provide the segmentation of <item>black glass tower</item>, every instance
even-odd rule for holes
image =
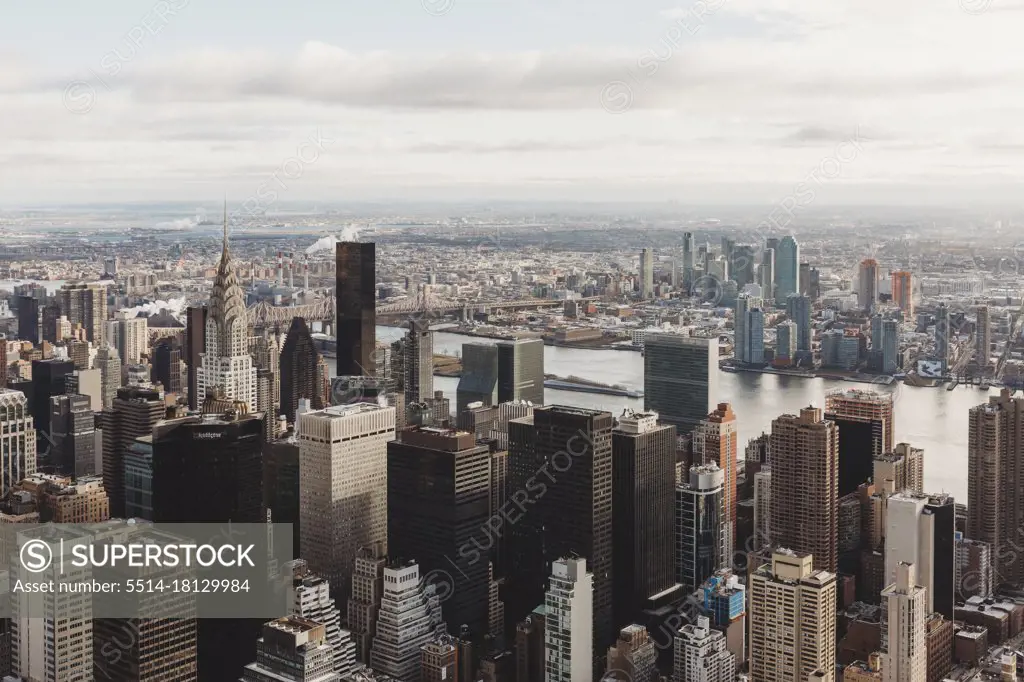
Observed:
[[[337,376],[365,375],[375,376],[376,366],[373,355],[375,348],[376,303],[375,288],[375,243],[339,242],[336,246],[336,306]]]

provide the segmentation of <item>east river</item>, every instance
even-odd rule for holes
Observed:
[[[715,402],[730,402],[737,416],[740,457],[748,440],[770,430],[772,420],[782,414],[794,414],[807,405],[824,406],[825,392],[838,388],[861,388],[895,393],[895,443],[904,441],[925,450],[925,479],[927,492],[949,492],[960,502],[967,503],[967,465],[968,409],[987,400],[987,392],[978,388],[961,386],[950,392],[945,387],[917,388],[896,383],[884,386],[816,378],[811,379],[768,374],[720,372],[718,378],[719,393]],[[588,350],[545,346],[545,372],[565,377],[571,375],[608,384],[621,384],[634,389],[643,390],[643,357],[639,352],[608,350]],[[546,389],[544,402],[608,410],[617,416],[626,408],[643,409],[643,400],[598,394]],[[487,339],[436,331],[434,335],[434,352],[454,356],[466,342],[494,342]],[[454,403],[458,379],[434,376],[434,386]],[[387,343],[402,336],[406,330],[392,327],[377,327],[377,339]]]

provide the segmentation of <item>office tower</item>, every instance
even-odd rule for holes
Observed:
[[[698,426],[712,408],[712,401],[718,392],[718,339],[685,337],[677,334],[658,333],[645,336],[644,361],[644,410],[657,412],[661,421],[676,426],[678,433],[685,435]]]
[[[62,314],[66,316],[72,324],[79,324],[86,330],[87,340],[97,345],[103,342],[103,330],[107,315],[107,306],[106,291],[101,285],[84,284],[65,284],[57,293],[57,298]]]
[[[451,636],[446,634],[439,636],[423,645],[421,649],[420,668],[421,682],[459,682],[458,648],[455,644],[456,640]]]
[[[899,328],[897,320],[884,320],[882,323],[882,372],[886,374],[895,374],[899,369]]]
[[[410,321],[410,328],[405,338],[404,348],[405,396],[407,405],[415,403],[424,403],[433,398],[433,336],[427,321],[419,318],[415,318]]]
[[[383,543],[376,543],[371,546],[359,549],[354,560],[351,581],[352,587],[347,607],[347,625],[352,633],[356,646],[356,659],[364,665],[369,665],[371,643],[376,634],[377,620],[384,588],[384,570],[388,562],[383,552]]]
[[[51,398],[64,394],[66,390],[66,377],[75,370],[72,362],[60,360],[32,360],[32,401],[30,407],[38,435],[42,437],[50,433],[50,422]]]
[[[4,496],[14,484],[35,473],[37,461],[36,452],[37,438],[25,393],[11,389],[0,389],[0,487]]]
[[[135,518],[153,521],[152,497],[153,453],[152,435],[137,437],[125,452],[124,458],[125,518]]]
[[[945,378],[949,368],[950,346],[951,337],[953,333],[950,323],[949,308],[944,304],[939,304],[935,316],[935,348],[936,358],[941,364],[942,374]]]
[[[914,315],[913,289],[913,277],[911,272],[905,271],[897,271],[892,273],[891,279],[892,297],[893,301],[908,318]]]
[[[805,682],[810,679],[825,681],[834,680],[837,583],[835,574],[813,568],[814,558],[787,550],[773,552],[771,563],[760,566],[750,578],[751,602],[750,673],[753,680],[796,682]]]
[[[809,407],[802,409],[799,416],[783,415],[773,421],[770,444],[772,455],[770,526],[772,544],[814,556],[815,568],[833,572],[837,569],[839,436],[837,425],[824,419],[820,409]]]
[[[315,346],[305,319],[300,317],[294,317],[291,322],[280,356],[280,411],[290,422],[294,422],[296,410],[301,399],[309,399],[314,409],[324,409],[322,390],[317,388],[317,366],[321,356]]]
[[[755,260],[755,247],[748,245],[738,245],[732,251],[729,266],[730,275],[740,289],[747,285],[755,282],[754,272]]]
[[[799,264],[799,273],[798,277],[799,281],[799,286],[798,290],[801,295],[810,296],[811,280],[811,268],[810,263],[804,262]]]
[[[496,343],[498,355],[498,371],[497,404],[524,400],[540,406],[544,401],[544,343],[541,338],[529,339],[503,340]]]
[[[412,427],[402,432],[402,440],[387,443],[387,535],[389,552],[392,556],[414,557],[424,573],[450,569],[454,583],[451,595],[442,605],[444,619],[450,632],[457,632],[465,624],[476,638],[488,633],[488,539],[483,530],[490,519],[491,471],[491,454],[487,445],[477,443],[474,433],[447,428]]]
[[[152,370],[152,381],[161,385],[167,393],[178,395],[182,393],[181,375],[182,366],[180,345],[177,339],[166,338],[159,341],[153,349]]]
[[[751,349],[750,344],[751,337],[748,325],[748,313],[752,307],[757,307],[756,299],[752,301],[748,295],[740,294],[737,298],[734,310],[734,354],[736,361],[746,364],[750,362]]]
[[[498,347],[492,344],[476,343],[465,343],[462,347],[462,371],[457,390],[457,414],[460,418],[469,404],[478,402],[487,407],[497,403],[498,371]]]
[[[837,425],[839,432],[839,497],[844,496],[856,490],[858,486],[872,476],[874,458],[893,451],[894,415],[894,394],[852,389],[837,389],[826,394],[825,418]]]
[[[725,556],[731,556],[736,536],[737,478],[739,465],[737,460],[738,440],[736,417],[729,403],[719,403],[716,409],[704,419],[694,433],[695,451],[702,453],[704,463],[714,463],[722,470],[723,476],[723,542]]]
[[[497,442],[497,450],[508,450],[509,422],[514,419],[521,419],[525,417],[532,417],[535,406],[524,401],[516,401],[499,404],[497,418],[493,426],[489,437]]]
[[[882,597],[887,616],[883,622],[882,653],[882,668],[885,682],[927,682],[926,617],[932,611],[927,607],[926,588],[918,583],[914,564],[899,562],[895,567],[895,580],[882,591]]]
[[[296,431],[300,447],[300,555],[309,562],[310,569],[328,579],[338,594],[349,594],[352,565],[359,548],[387,542],[387,442],[395,438],[395,409],[361,402],[300,414]]]
[[[294,598],[291,609],[291,615],[302,617],[323,625],[325,629],[325,639],[333,653],[333,671],[343,675],[351,673],[356,668],[356,646],[350,632],[341,628],[341,614],[330,594],[330,586],[328,581],[310,572],[305,561],[298,559],[291,562],[289,566],[293,576],[293,592]]]
[[[754,474],[754,533],[751,550],[755,552],[770,544],[771,532],[771,468],[766,466]]]
[[[621,629],[616,644],[608,650],[606,673],[601,679],[608,680],[624,679],[636,682],[658,682],[657,662],[658,650],[644,626],[632,624]]]
[[[122,379],[120,358],[115,349],[105,345],[99,349],[96,362],[101,374],[103,409],[108,411],[111,407],[118,391],[122,386]]]
[[[153,455],[152,505],[154,521],[165,523],[213,523],[217,522],[258,523],[266,519],[262,513],[262,481],[263,415],[240,412],[208,413],[205,409],[203,416],[191,416],[163,421],[152,428]],[[181,495],[183,490],[189,491],[188,495]],[[245,404],[237,401],[238,408]]]
[[[565,556],[587,557],[593,578],[593,651],[602,652],[615,640],[612,607],[613,565],[612,552],[612,431],[615,421],[609,412],[564,406],[543,406],[534,409],[532,424],[509,422],[509,490],[526,490],[531,478],[538,481],[538,467],[547,465],[558,482],[548,482],[553,492],[537,499],[510,532],[512,551],[513,581],[527,587],[514,607],[526,608],[541,601],[543,577],[552,561]],[[513,619],[518,620],[526,615],[513,613]]]
[[[776,296],[775,252],[774,248],[765,248],[762,253],[761,263],[759,267],[759,283],[762,288],[764,298],[774,300]]]
[[[123,365],[140,364],[142,356],[148,354],[148,322],[146,317],[128,317],[126,313],[119,313],[116,318],[105,323],[106,330],[105,335],[109,344],[116,348]]]
[[[594,612],[594,575],[587,571],[587,560],[583,558],[562,558],[553,562],[548,589],[545,598],[545,647],[546,653],[545,682],[592,682],[592,673],[594,661],[593,642],[597,639],[592,630],[595,623]]]
[[[256,369],[248,349],[248,313],[246,307],[246,296],[238,279],[229,253],[227,233],[227,218],[225,209],[223,242],[222,253],[210,298],[205,330],[205,348],[200,357],[200,367],[197,376],[198,403],[202,404],[203,400],[219,386],[227,398],[247,403],[250,412],[257,412],[257,400]]]
[[[684,232],[683,236],[682,257],[682,274],[684,291],[688,292],[695,279],[693,274],[695,261],[694,239],[692,232]]]
[[[986,599],[993,594],[993,559],[991,547],[986,543],[964,537],[962,533],[956,532],[956,596],[958,601],[965,601],[975,595]]]
[[[375,264],[375,243],[339,242],[336,246],[336,297],[337,376],[365,375],[370,376],[376,371],[373,356],[375,346],[376,302]]]
[[[187,309],[186,316],[186,334],[184,360],[188,367],[188,383],[187,387],[189,406],[190,410],[198,410],[204,397],[199,395],[199,380],[198,375],[202,361],[201,357],[206,345],[205,338],[208,310],[207,306],[192,306]]]
[[[792,364],[796,354],[799,334],[798,325],[790,319],[776,326],[776,341],[775,359],[776,363],[784,365]]]
[[[787,235],[780,240],[775,252],[776,299],[785,300],[791,294],[799,294],[799,271],[800,255],[799,246],[794,237]]]
[[[60,307],[56,301],[49,302],[42,308],[40,326],[42,340],[52,344],[60,340],[59,335],[61,332],[60,317],[61,319]]]
[[[787,296],[783,299],[786,303],[787,317],[797,325],[796,351],[810,352],[812,348],[811,344],[813,335],[813,329],[811,321],[811,302],[808,297],[797,294]]]
[[[930,613],[925,620],[925,639],[927,655],[927,682],[939,682],[946,679],[953,667],[954,639],[954,623],[937,613]]]
[[[716,572],[701,586],[698,595],[701,600],[699,612],[710,620],[710,627],[725,635],[726,647],[735,657],[737,667],[743,666],[747,660],[747,646],[746,589],[732,569],[728,568]]]
[[[497,423],[499,408],[495,405],[485,407],[480,403],[469,403],[464,411],[457,415],[457,424],[458,428],[475,434],[478,440],[491,438],[491,434]]]
[[[861,309],[872,312],[878,301],[879,264],[875,259],[868,258],[861,261],[859,268],[858,293],[858,301]]]
[[[1017,482],[1024,476],[1024,398],[1013,398],[1011,389],[1003,389],[1000,395],[990,397],[989,402],[972,408],[969,413],[968,498],[967,536],[974,540],[987,543],[993,548],[994,584],[1018,583],[1024,580],[1024,553],[999,549],[1020,543],[1021,529],[1024,525],[1024,505]]]
[[[953,498],[947,495],[930,496],[908,491],[889,496],[886,505],[885,564],[884,584],[890,585],[897,580],[898,564],[903,563],[914,563],[917,583],[926,589],[927,613],[938,612],[950,620],[954,618],[956,554],[954,507]]]
[[[545,680],[546,639],[545,632],[545,605],[540,605],[522,621],[517,623],[515,639],[516,671],[515,682],[531,682],[535,680]]]
[[[765,360],[764,345],[764,311],[760,308],[756,308],[749,310],[746,314],[747,320],[745,329],[747,337],[746,343],[747,355],[747,362],[754,365],[763,365]]]
[[[95,369],[75,370],[72,374],[65,377],[65,390],[67,394],[80,394],[89,397],[91,411],[98,412],[103,409],[102,374],[101,369]]]
[[[413,562],[396,562],[383,569],[383,583],[384,587],[377,622],[376,635],[372,642],[370,654],[370,665],[376,672],[391,676],[403,682],[420,682],[420,647],[443,632],[439,599],[433,585],[427,584],[421,577],[418,565]]]
[[[50,465],[56,466],[58,473],[70,476],[79,477],[95,474],[95,420],[90,397],[83,395],[73,394],[56,396],[51,399]]]
[[[93,636],[94,676],[87,679],[131,680],[141,682],[163,682],[168,679],[197,680],[197,627],[195,618],[134,618],[106,619],[96,618],[93,622]]]
[[[906,443],[898,443],[890,454],[879,456],[874,459],[872,479],[877,486],[886,480],[893,480],[895,491],[909,491],[919,493],[923,493],[923,449],[915,448]]]
[[[249,340],[249,352],[258,371],[257,378],[259,379],[261,370],[263,375],[269,382],[268,409],[258,411],[266,411],[273,415],[279,414],[278,409],[281,403],[281,376],[280,365],[282,357],[282,345],[279,334],[273,332],[254,335]]]
[[[675,466],[676,432],[672,425],[658,425],[656,414],[625,411],[619,418],[612,435],[612,506],[614,513],[612,522],[613,584],[613,616],[615,624],[634,623],[648,599],[669,589],[675,584],[674,558],[672,550]]]
[[[980,370],[984,373],[988,371],[992,340],[991,339],[991,325],[988,306],[978,306],[976,310],[975,355],[975,360]]]
[[[641,250],[639,266],[639,288],[641,298],[646,300],[653,297],[654,290],[653,279],[653,250],[649,248],[645,248]]]
[[[690,467],[689,482],[676,487],[676,556],[677,580],[682,586],[685,594],[692,593],[726,563],[726,550],[723,532],[725,514],[723,489],[724,473],[714,462]]]
[[[18,333],[17,337],[19,340],[28,341],[37,346],[41,343],[40,328],[40,303],[37,298],[30,296],[20,296],[18,299]]]
[[[74,363],[76,370],[89,370],[91,363],[90,353],[91,345],[89,342],[68,338],[65,344],[68,352],[68,359]]]
[[[151,435],[154,425],[165,416],[164,394],[153,388],[129,387],[119,389],[109,409],[102,412],[103,438],[103,476],[104,486],[110,498],[111,514],[114,518],[123,518],[125,514],[124,454],[138,436]]]
[[[687,624],[680,629],[674,638],[673,667],[672,682],[688,682],[692,680],[700,680],[704,682],[733,682],[736,678],[737,661],[734,654],[727,648],[726,637],[722,632],[711,629],[709,618],[699,615],[696,624]]]
[[[292,524],[293,532],[293,556],[300,556],[299,538],[302,536],[299,521],[300,469],[299,461],[300,447],[293,431],[289,430],[267,443],[264,448],[262,460],[263,482],[263,507],[270,515],[273,523],[283,523]]]
[[[325,626],[310,619],[294,616],[288,616],[265,624],[256,647],[256,661],[245,666],[240,682],[341,682],[343,677],[332,669],[333,651],[327,639]]]

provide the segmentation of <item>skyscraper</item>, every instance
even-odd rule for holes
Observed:
[[[594,656],[593,643],[596,638],[592,629],[595,623],[594,610],[594,577],[587,569],[587,560],[583,558],[562,558],[553,562],[545,603],[545,682],[592,682]]]
[[[755,282],[754,272],[755,268],[755,247],[750,245],[739,245],[734,247],[730,256],[729,269],[731,279],[737,283],[738,288],[742,290],[744,286]]]
[[[694,239],[692,232],[684,232],[683,236],[682,257],[682,272],[684,292],[688,293],[693,284],[695,278],[693,272],[694,271],[695,257]]]
[[[788,550],[779,550],[773,554],[770,564],[764,564],[750,577],[751,599],[750,673],[752,679],[769,682],[805,682],[812,679],[824,682],[834,679],[835,665],[837,580],[834,573],[814,569],[815,559],[809,555],[801,555]]]
[[[122,379],[120,358],[115,349],[109,346],[103,346],[98,351],[96,363],[101,372],[102,405],[104,410],[110,410],[119,390],[122,386]]]
[[[787,317],[797,325],[796,351],[810,352],[812,348],[811,344],[813,335],[813,330],[811,320],[811,302],[808,297],[797,294],[792,294],[783,299],[786,303]]]
[[[350,632],[341,628],[341,614],[330,594],[330,585],[325,579],[310,572],[305,561],[298,559],[291,562],[294,598],[291,610],[292,615],[302,617],[323,625],[325,629],[325,638],[333,653],[333,672],[343,675],[351,674],[356,666],[356,646]]]
[[[441,607],[449,632],[457,632],[465,624],[474,636],[480,638],[488,632],[488,546],[480,531],[490,519],[491,455],[487,444],[477,444],[474,433],[443,428],[413,427],[403,432],[401,441],[387,443],[387,506],[389,551],[393,556],[414,557],[424,573],[451,569],[454,563],[452,594]]]
[[[24,393],[11,389],[0,389],[0,484],[1,494],[6,495],[12,486],[26,477],[35,473],[37,460],[36,456],[37,438],[27,399]]]
[[[878,297],[879,266],[876,260],[870,258],[862,260],[859,267],[858,300],[861,309],[868,311],[872,311],[877,303]]]
[[[639,267],[640,293],[642,299],[648,299],[652,297],[654,292],[653,277],[653,250],[649,248],[645,248],[641,251]]]
[[[770,443],[772,458],[770,517],[769,524],[773,545],[789,548],[803,554],[813,554],[816,568],[832,572],[837,569],[838,507],[838,429],[833,422],[825,420],[819,408],[802,408],[799,416],[783,415],[773,421]]]
[[[107,307],[106,290],[102,285],[94,284],[76,283],[78,284],[64,284],[57,293],[57,299],[62,313],[73,324],[81,324],[85,330],[87,340],[96,345],[103,344],[104,323],[107,317]]]
[[[882,372],[886,374],[893,374],[897,372],[899,368],[899,360],[898,356],[899,348],[899,326],[897,321],[889,319],[882,322]]]
[[[914,312],[913,291],[913,277],[911,272],[905,271],[897,271],[892,273],[891,279],[892,297],[893,302],[898,305],[901,311],[908,317],[912,316]]]
[[[110,500],[111,517],[123,518],[125,514],[124,458],[126,452],[138,436],[151,435],[154,424],[164,417],[166,410],[162,391],[140,387],[119,388],[109,410],[102,412],[103,436],[103,483]]]
[[[95,420],[89,396],[74,394],[51,397],[51,439],[50,464],[55,466],[60,474],[76,477],[81,477],[95,474],[95,450],[96,446],[95,427]]]
[[[30,296],[20,296],[18,299],[18,333],[17,338],[20,340],[28,341],[37,346],[41,343],[40,326],[40,303],[37,298]]]
[[[153,360],[152,379],[154,383],[160,383],[167,393],[172,393],[178,395],[182,394],[181,374],[182,364],[180,343],[177,338],[166,338],[159,341],[153,349]]]
[[[724,517],[723,490],[724,476],[722,470],[713,463],[690,467],[689,483],[679,485],[676,490],[676,558],[677,580],[682,586],[685,594],[692,593],[725,564],[726,553],[725,540],[723,536]]]
[[[688,682],[692,680],[700,680],[704,682],[733,682],[736,678],[737,661],[734,653],[727,649],[726,637],[722,632],[710,629],[710,621],[707,617],[699,616],[696,623],[691,623],[683,626],[674,637],[673,682]]]
[[[914,564],[916,582],[927,590],[925,598],[926,614],[938,612],[950,620],[954,618],[956,555],[954,502],[952,497],[945,495],[930,496],[906,491],[890,496],[886,502],[885,569],[884,584],[889,585],[899,581],[899,564]]]
[[[766,247],[762,253],[761,263],[759,269],[759,283],[762,288],[764,298],[773,300],[777,297],[776,286],[775,258],[776,254],[775,249]]]
[[[837,389],[826,394],[825,418],[836,424],[839,430],[839,482],[838,495],[842,497],[855,491],[860,484],[871,478],[875,458],[893,451],[894,415],[894,405],[893,394],[855,389]]]
[[[105,335],[109,343],[117,349],[123,365],[140,364],[143,355],[148,354],[148,322],[146,317],[130,317],[122,311],[116,318],[105,323],[106,330]]]
[[[300,538],[301,556],[309,562],[310,569],[328,579],[337,595],[349,594],[353,563],[359,548],[387,542],[387,442],[395,438],[395,409],[365,403],[355,403],[302,414],[298,417],[297,435],[300,446]]]
[[[186,314],[186,347],[184,360],[188,367],[188,378],[187,387],[189,409],[198,410],[204,396],[199,396],[199,383],[198,374],[200,370],[205,345],[205,333],[208,314],[208,308],[204,306],[194,306],[188,308]]]
[[[336,246],[336,276],[337,376],[374,376],[376,368],[374,362],[376,311],[375,250],[375,243],[338,242]]]
[[[975,357],[975,360],[980,370],[984,373],[988,372],[992,341],[991,338],[991,325],[988,306],[978,306],[976,310]]]
[[[877,486],[881,486],[884,481],[889,480],[894,482],[894,491],[907,491],[919,493],[923,493],[923,449],[912,447],[909,443],[898,443],[891,454],[879,456],[874,458],[872,479]]]
[[[712,408],[712,401],[718,390],[718,344],[717,339],[687,337],[676,334],[659,333],[646,335],[644,343],[644,410],[657,412],[661,421],[675,426],[680,434],[687,434],[698,426]]]
[[[421,318],[413,318],[410,322],[410,327],[405,338],[404,348],[405,396],[406,404],[425,403],[433,399],[433,333],[429,328],[429,322]]]
[[[785,300],[791,294],[799,294],[799,274],[800,254],[799,245],[793,236],[787,235],[781,239],[775,252],[776,286],[776,300]]]
[[[935,314],[935,328],[934,332],[935,340],[935,348],[936,358],[941,364],[942,375],[946,377],[949,367],[950,347],[950,343],[953,332],[950,323],[949,308],[944,304],[940,303]]]
[[[675,427],[668,425],[657,425],[657,414],[627,412],[620,416],[612,433],[613,553],[613,615],[616,626],[634,622],[648,598],[663,592],[675,584],[674,558],[672,549],[676,435]]]
[[[225,205],[223,244],[222,253],[210,299],[205,331],[205,351],[201,356],[201,365],[198,377],[199,404],[219,386],[227,398],[247,402],[249,411],[254,413],[258,410],[256,370],[248,350],[248,316],[245,293],[236,275],[228,247],[227,216]]]
[[[882,598],[887,617],[883,620],[882,655],[882,668],[885,682],[925,682],[928,678],[928,652],[926,646],[926,620],[931,611],[927,606],[926,589],[918,583],[914,564],[901,562],[895,566],[895,578],[882,592]]]
[[[719,403],[716,409],[707,416],[695,431],[695,452],[701,453],[704,463],[715,463],[723,472],[723,536],[724,556],[732,556],[736,535],[737,485],[738,467],[738,434],[735,414],[729,403]]]
[[[74,364],[69,361],[50,359],[50,360],[32,360],[32,398],[30,407],[39,441],[38,448],[41,455],[48,450],[51,436],[51,399],[56,396],[66,394],[66,377],[74,372]]]
[[[498,356],[497,404],[515,401],[527,401],[540,406],[544,401],[544,343],[541,338],[528,339],[504,340],[496,342]]]
[[[780,364],[787,365],[791,364],[796,354],[798,341],[799,329],[797,324],[791,320],[788,320],[776,326],[776,340],[775,361]]]
[[[381,605],[378,615],[376,635],[371,645],[370,666],[376,671],[406,682],[420,682],[421,647],[443,631],[439,598],[435,591],[435,586],[427,583],[422,579],[418,565],[413,562],[396,562],[383,569],[383,591]]]
[[[333,650],[328,641],[325,625],[299,616],[289,616],[267,623],[263,626],[262,637],[258,640],[256,660],[245,667],[241,682],[277,682],[283,680],[291,682],[341,682],[342,676],[333,670]]]
[[[324,409],[323,392],[317,384],[317,366],[321,356],[315,346],[305,319],[298,316],[292,319],[280,357],[281,414],[285,415],[289,422],[294,422],[296,410],[301,399],[309,399],[313,409]]]
[[[497,403],[498,372],[498,350],[495,345],[482,343],[465,343],[462,347],[462,371],[457,390],[457,414],[460,418],[470,403],[480,402],[486,407]]]
[[[384,571],[388,561],[383,551],[383,542],[378,542],[371,546],[362,548],[357,551],[351,578],[352,588],[348,601],[346,623],[352,632],[356,645],[356,658],[361,663],[369,665],[371,643],[376,634],[377,618],[380,609],[384,586]]]

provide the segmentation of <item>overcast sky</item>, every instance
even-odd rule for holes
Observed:
[[[169,0],[45,0],[5,4],[0,29],[0,199],[4,205],[127,200],[242,200],[270,181],[280,200],[472,198],[718,201],[764,203],[780,200],[814,173],[817,201],[975,203],[1018,200],[1024,175],[1024,0],[712,0],[674,5],[670,0]]]

